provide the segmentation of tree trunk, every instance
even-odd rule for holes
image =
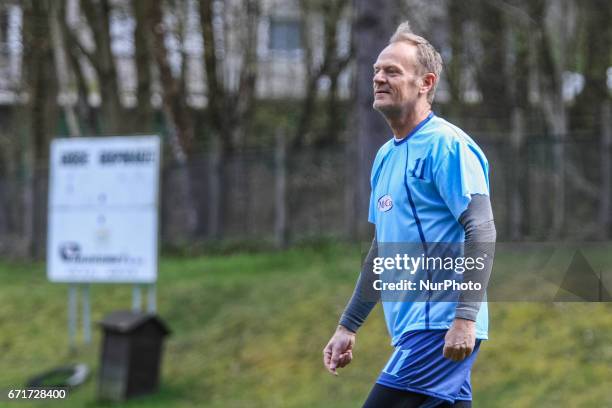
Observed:
[[[601,180],[599,216],[600,234],[600,239],[606,239],[610,236],[612,224],[612,207],[611,203],[612,195],[612,120],[612,111],[610,101],[605,101],[601,108],[601,116],[602,120],[601,127],[601,147],[600,156],[601,160],[600,167]]]
[[[162,108],[166,121],[173,127],[182,151],[182,155],[189,156],[193,147],[194,137],[194,127],[193,120],[186,102],[186,95],[183,94],[180,80],[173,77],[168,58],[168,54],[165,43],[166,29],[163,20],[163,12],[161,6],[161,2],[146,2],[149,8],[150,30],[153,40],[153,49],[152,51],[160,73],[160,80],[163,93],[162,102]]]
[[[553,55],[553,47],[552,34],[547,27],[546,14],[546,8],[551,6],[544,0],[535,0],[530,3],[532,10],[532,15],[537,24],[535,31],[536,41],[536,51],[538,58],[538,74],[539,90],[542,109],[549,133],[552,137],[552,170],[551,175],[553,183],[552,216],[552,223],[549,233],[549,238],[556,239],[561,235],[564,226],[565,212],[565,140],[567,136],[567,123],[566,110],[563,99],[562,90],[562,76],[565,66],[564,54],[566,42],[564,37],[558,38],[559,43],[557,56]],[[555,27],[560,33],[562,27]],[[552,4],[557,8],[558,4]]]
[[[292,145],[292,150],[297,151],[306,143],[313,119],[315,115],[319,80],[326,76],[330,79],[330,84],[327,103],[328,110],[326,112],[328,118],[325,131],[315,139],[314,144],[318,147],[330,146],[337,140],[338,122],[337,89],[338,77],[351,60],[352,52],[342,57],[338,55],[338,44],[337,40],[338,26],[341,16],[347,5],[347,0],[330,0],[320,4],[320,8],[314,8],[307,2],[301,2],[302,22],[302,41],[305,55],[304,61],[306,76],[306,94],[303,100],[299,119]],[[313,66],[315,46],[310,40],[312,26],[309,22],[313,16],[322,15],[324,20],[323,60],[318,66]]]
[[[260,11],[260,0],[247,0],[241,29],[238,33],[244,46],[240,49],[243,58],[240,68],[238,90],[231,89],[224,80],[222,61],[218,55],[219,49],[216,45],[223,44],[226,49],[229,45],[223,27],[227,27],[225,10],[219,13],[215,11],[214,0],[199,0],[200,18],[204,48],[204,65],[206,76],[208,104],[207,109],[212,132],[213,148],[209,187],[209,195],[211,203],[209,218],[210,237],[218,239],[223,235],[227,190],[226,178],[230,169],[228,165],[237,150],[245,145],[245,137],[253,111],[256,85],[257,63],[258,26]],[[238,177],[239,189],[246,192],[246,177]],[[244,163],[238,162],[236,167],[238,174],[245,174]],[[222,28],[217,30],[219,17],[223,20]]]
[[[608,97],[607,70],[610,65],[610,45],[612,41],[612,26],[610,22],[612,18],[612,3],[608,0],[592,0],[581,3],[581,9],[583,13],[584,41],[583,49],[584,67],[583,73],[585,81],[583,90],[577,97],[572,109],[572,128],[579,130],[587,129],[596,131],[598,115],[602,112],[592,109],[602,105]]]
[[[60,93],[64,95],[65,100],[63,102],[62,107],[68,130],[69,136],[74,137],[81,136],[81,131],[77,115],[73,104],[66,99],[71,91],[70,63],[67,57],[66,45],[60,20],[65,17],[65,5],[61,2],[50,2],[51,11],[50,16],[50,33],[52,38],[55,66]]]
[[[223,222],[224,212],[222,207],[223,203],[223,182],[225,179],[225,166],[222,149],[218,147],[212,149],[210,156],[208,173],[209,179],[208,183],[209,187],[208,195],[210,204],[208,214],[208,236],[212,239],[221,239],[223,231]]]
[[[368,236],[367,217],[367,211],[370,194],[370,178],[371,166],[378,148],[388,139],[391,133],[382,116],[372,108],[373,98],[372,84],[373,79],[372,66],[376,60],[378,55],[387,44],[393,30],[393,2],[389,0],[355,0],[354,4],[355,14],[355,21],[353,31],[354,43],[359,45],[354,52],[356,61],[354,109],[353,132],[357,146],[357,156],[354,160],[358,163],[358,170],[355,181],[357,185],[356,192],[357,196],[354,201],[357,208],[356,214],[359,224],[359,233],[360,237]]]
[[[288,243],[288,237],[287,214],[288,210],[287,191],[286,140],[286,136],[284,130],[277,129],[276,134],[275,159],[275,244],[278,249],[283,249],[287,247]]]
[[[147,11],[150,6],[150,2],[143,0],[133,0],[132,5],[135,22],[134,37],[135,60],[137,79],[136,93],[137,103],[136,114],[134,118],[134,122],[131,127],[134,132],[151,132],[154,128],[154,114],[151,102],[151,84],[152,80],[151,69],[151,65],[152,59],[149,51],[153,49],[150,31],[150,24]]]
[[[526,179],[524,176],[524,165],[520,164],[524,159],[524,149],[525,131],[523,111],[519,108],[513,110],[512,118],[511,147],[510,162],[508,168],[508,172],[510,176],[510,182],[508,187],[509,211],[509,215],[508,219],[509,223],[510,239],[516,241],[520,240],[522,236],[523,212],[522,202],[523,204],[522,185]]]
[[[465,1],[459,0],[449,0],[448,7],[448,12],[450,35],[450,45],[452,53],[450,60],[447,62],[446,75],[449,86],[450,100],[448,115],[455,120],[461,117],[464,90],[463,85],[464,44],[465,40],[463,33],[463,28],[466,17],[466,10]]]
[[[499,7],[486,0],[478,0],[476,8],[480,31],[480,40],[485,51],[478,67],[477,79],[478,87],[482,94],[482,105],[486,116],[483,121],[486,129],[504,130],[508,128],[508,113],[510,109],[510,100],[508,86],[508,76],[506,65],[505,17]]]
[[[22,116],[26,134],[24,161],[25,177],[24,184],[23,215],[24,237],[26,254],[35,257],[40,257],[44,248],[44,242],[45,230],[39,217],[41,211],[45,211],[44,206],[38,205],[38,200],[43,198],[37,195],[37,178],[40,174],[37,169],[46,168],[49,143],[54,128],[57,115],[56,103],[57,85],[49,21],[50,17],[50,0],[41,0],[29,3],[24,9],[24,29],[23,83],[28,95],[28,103],[23,107]]]
[[[96,115],[89,103],[89,87],[82,68],[80,59],[81,53],[76,37],[72,33],[66,22],[66,15],[67,11],[65,5],[60,2],[62,6],[58,17],[59,25],[61,29],[61,35],[66,45],[64,45],[66,54],[67,69],[74,75],[76,82],[77,95],[76,108],[75,108],[77,116],[80,120],[79,127],[82,134],[89,135],[97,134]]]
[[[101,119],[98,123],[102,134],[117,134],[126,130],[126,121],[124,117],[125,112],[121,103],[117,73],[114,56],[111,47],[110,23],[111,5],[109,0],[81,0],[81,10],[85,16],[92,31],[95,43],[95,51],[93,55],[88,54],[90,60],[96,71],[101,99]]]
[[[179,242],[191,239],[197,227],[197,213],[193,199],[188,159],[192,151],[194,139],[194,125],[190,110],[186,103],[186,95],[182,92],[181,81],[173,77],[168,59],[165,41],[166,30],[163,21],[163,12],[161,2],[147,2],[149,14],[147,18],[152,40],[152,51],[159,70],[162,89],[162,108],[169,138],[175,161],[177,165],[175,179],[175,195],[170,212],[173,218],[174,241]]]

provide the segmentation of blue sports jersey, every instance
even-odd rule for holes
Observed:
[[[441,242],[448,243],[463,243],[465,238],[464,230],[458,220],[467,208],[473,194],[489,195],[488,163],[484,154],[472,139],[460,129],[430,112],[428,117],[416,126],[407,137],[399,141],[392,138],[380,148],[374,161],[371,176],[371,194],[369,212],[369,221],[375,224],[379,249],[385,247],[385,243],[421,243],[426,254],[428,244]],[[427,301],[412,302],[386,301],[382,300],[383,308],[388,329],[394,346],[403,334],[411,330],[449,329],[455,315],[456,301],[435,302]],[[483,302],[477,317],[476,334],[478,339],[486,339],[488,335],[488,306]]]

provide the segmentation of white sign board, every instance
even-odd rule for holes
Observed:
[[[47,257],[47,274],[50,281],[57,282],[154,283],[157,276],[159,171],[160,165],[160,139],[156,136],[56,139],[51,143],[50,166]]]

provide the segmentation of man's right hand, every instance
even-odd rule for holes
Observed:
[[[344,367],[350,363],[352,359],[352,350],[355,343],[355,333],[350,331],[343,326],[339,325],[334,334],[326,346],[323,351],[323,361],[325,366],[331,374],[338,375],[336,369]]]

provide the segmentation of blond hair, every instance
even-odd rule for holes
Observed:
[[[432,87],[427,94],[427,99],[430,104],[432,103],[442,70],[443,63],[440,55],[428,40],[412,32],[409,22],[405,21],[398,26],[395,32],[391,37],[389,41],[390,44],[398,42],[407,42],[417,47],[417,61],[420,66],[422,73],[431,73],[435,74],[436,78]]]

